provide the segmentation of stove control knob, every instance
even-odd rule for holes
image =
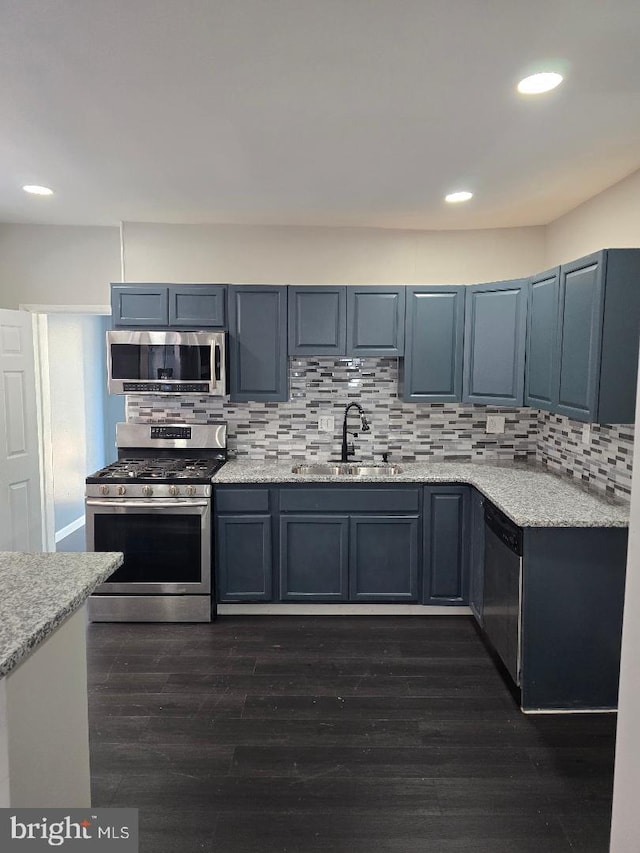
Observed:
[[[123,485],[119,485],[117,489],[117,493],[121,496],[126,494],[126,487]]]
[[[194,496],[196,491],[195,487],[190,485],[191,486],[187,486],[186,490],[186,494],[189,496]]]
[[[100,493],[105,496],[108,495],[110,490],[108,485],[101,485],[100,488]]]
[[[153,492],[153,490],[151,486],[146,485],[142,487],[142,492],[143,496],[148,497],[152,496]]]
[[[175,497],[179,495],[179,489],[176,485],[171,485],[169,488],[169,492],[170,496]]]

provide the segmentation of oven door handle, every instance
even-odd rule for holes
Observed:
[[[173,510],[185,508],[207,508],[211,503],[207,500],[201,500],[185,499],[184,501],[176,500],[169,502],[164,502],[161,500],[120,500],[114,499],[108,500],[92,499],[85,500],[86,506],[98,507],[106,509],[110,507],[128,507],[133,509],[142,508],[152,511],[156,511]]]

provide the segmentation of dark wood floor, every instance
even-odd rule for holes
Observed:
[[[373,850],[394,853],[606,853],[608,847],[615,727],[615,715],[521,715],[469,618],[377,618],[222,617],[214,625],[138,625],[92,624],[89,629],[90,722],[94,806],[139,807],[142,853],[221,851],[225,853],[369,853]]]

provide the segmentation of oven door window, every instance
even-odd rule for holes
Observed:
[[[199,381],[209,381],[211,377],[211,346],[154,344],[111,343],[111,375],[113,379],[124,380],[157,380],[168,379],[188,382]]]
[[[94,536],[94,550],[99,551],[122,551],[125,555],[125,563],[108,579],[108,583],[202,583],[202,542],[201,517],[197,514],[172,514],[168,511],[160,513],[137,512],[133,513],[95,514],[93,522]]]

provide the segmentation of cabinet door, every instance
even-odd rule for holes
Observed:
[[[523,401],[527,297],[527,279],[470,286],[466,287],[463,387],[463,402],[521,407]]]
[[[410,401],[437,402],[461,402],[464,317],[464,287],[409,287],[407,291],[405,356],[404,363],[403,399]]]
[[[347,354],[351,356],[384,356],[397,357],[404,354],[405,288],[360,287],[350,286],[347,290]]]
[[[231,285],[229,289],[229,328],[230,396],[232,401],[285,401],[288,396],[287,369],[287,287]]]
[[[475,488],[470,488],[471,544],[469,557],[470,563],[469,573],[470,577],[469,586],[469,605],[478,623],[483,625],[483,599],[484,577],[484,533],[485,529],[484,514],[484,497]]]
[[[415,601],[418,597],[418,558],[419,534],[418,515],[410,516],[351,516],[350,521],[350,546],[349,577],[350,599],[354,601]]]
[[[347,596],[348,556],[348,517],[333,515],[287,515],[280,516],[280,600],[345,600]]]
[[[197,329],[201,328],[224,327],[226,320],[225,303],[226,285],[169,285],[169,324],[176,327]]]
[[[163,327],[168,326],[168,285],[111,285],[111,302],[113,323],[114,327],[138,327],[142,328]]]
[[[424,503],[423,588],[423,604],[462,604],[468,600],[468,504],[469,498],[468,487],[462,486],[425,487]]]
[[[525,374],[525,404],[554,412],[557,402],[557,388],[555,384],[557,377],[556,365],[557,359],[557,334],[560,282],[560,271],[557,267],[532,279],[530,285],[527,325],[526,365]]]
[[[596,418],[604,296],[602,252],[561,267],[560,279],[560,306],[558,380],[558,413],[580,420],[588,421]]]
[[[289,342],[288,351],[290,355],[334,355],[338,356],[346,354],[346,286],[329,286],[325,287],[307,286],[289,286]]]
[[[220,515],[217,519],[217,559],[216,584],[218,601],[270,601],[272,597],[272,567],[271,522],[270,515]]]

